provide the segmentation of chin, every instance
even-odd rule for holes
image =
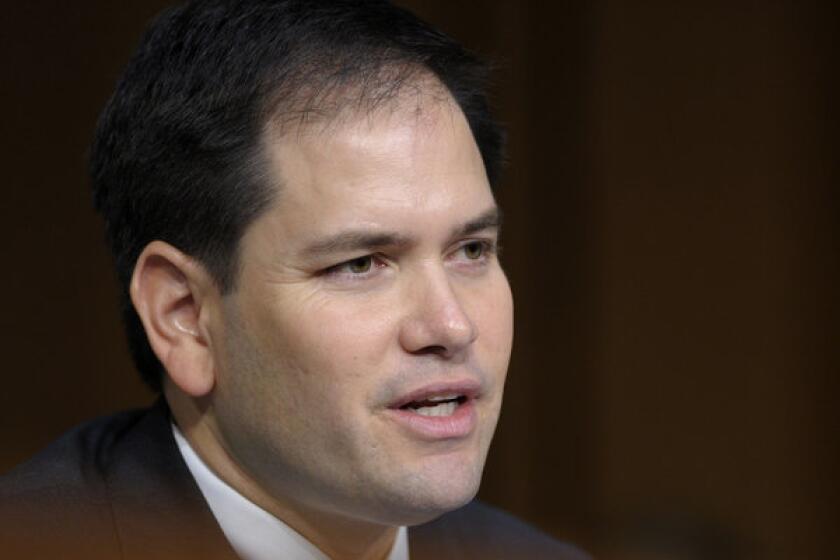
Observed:
[[[437,469],[432,473],[427,471],[410,475],[404,485],[392,497],[388,515],[388,525],[416,525],[428,522],[444,514],[462,507],[474,499],[480,486],[482,465],[464,468],[462,464],[460,469]]]
[[[457,499],[453,499],[453,496],[448,496],[446,500],[441,500],[432,504],[426,504],[425,509],[419,510],[408,520],[403,525],[416,525],[429,522],[445,514],[458,509],[466,505],[475,498],[478,489],[477,485],[475,490],[461,496]]]
[[[411,526],[420,525],[431,521],[449,512],[456,510],[472,501],[476,494],[474,491],[454,501],[451,496],[445,500],[433,501],[425,500],[421,503],[402,504],[398,506],[398,510],[390,512],[386,520],[382,520],[385,524],[393,526]]]

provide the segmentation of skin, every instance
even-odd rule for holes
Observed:
[[[235,291],[222,297],[199,264],[162,242],[151,243],[139,260],[131,292],[154,349],[169,373],[164,390],[179,426],[202,459],[232,487],[297,530],[333,558],[385,558],[399,526],[422,523],[469,502],[476,493],[499,412],[512,341],[512,296],[494,249],[499,231],[492,218],[496,207],[480,155],[462,112],[450,99],[422,95],[361,116],[351,115],[323,128],[311,126],[293,133],[268,130],[265,138],[271,173],[280,188],[272,207],[249,227],[240,243],[241,266]],[[424,440],[394,420],[388,408],[398,397],[429,383],[465,380],[479,384],[480,394],[473,402],[478,423],[465,437]]]

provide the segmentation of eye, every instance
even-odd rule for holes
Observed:
[[[350,260],[343,265],[347,271],[353,274],[364,274],[370,271],[373,265],[373,257],[369,255]]]
[[[493,255],[497,253],[497,246],[495,240],[485,239],[476,239],[474,240],[469,240],[460,245],[456,253],[457,258],[468,261],[474,261],[470,264],[479,264],[488,261]]]
[[[386,265],[377,255],[371,254],[348,260],[330,267],[322,271],[323,275],[330,277],[337,281],[350,281],[361,280],[371,278],[376,275]]]
[[[463,248],[464,254],[467,259],[474,260],[478,260],[484,255],[487,248],[485,243],[478,241],[474,241],[464,245]]]

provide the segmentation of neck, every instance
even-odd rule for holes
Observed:
[[[168,386],[164,392],[174,418],[180,430],[195,452],[218,477],[250,501],[275,516],[304,537],[333,560],[385,560],[393,547],[398,532],[396,527],[372,523],[328,512],[320,511],[292,500],[287,496],[277,496],[266,492],[228,452],[220,442],[205,411],[207,407],[181,392],[176,388]]]

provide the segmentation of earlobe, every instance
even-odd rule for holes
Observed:
[[[200,321],[203,306],[207,304],[208,292],[213,284],[202,266],[174,247],[162,241],[155,241],[146,246],[137,261],[130,285],[131,300],[144,326],[150,345],[174,384],[191,397],[203,397],[211,391],[215,382],[212,353],[209,337],[205,335]]]

